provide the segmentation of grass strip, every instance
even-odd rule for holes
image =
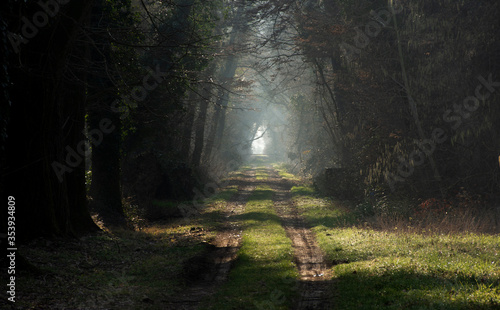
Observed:
[[[256,180],[260,181],[267,180],[268,177],[267,170],[265,167],[259,167],[255,169],[255,173]]]
[[[228,281],[224,284],[216,295],[211,298],[208,309],[222,310],[227,309],[289,309],[295,293],[298,275],[293,260],[293,251],[291,242],[281,224],[279,218],[273,209],[273,191],[267,186],[258,186],[249,199],[244,213],[238,216],[243,228],[242,245],[239,251],[238,258],[229,276]]]

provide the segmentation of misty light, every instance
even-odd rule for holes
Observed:
[[[261,126],[257,131],[253,139],[257,139],[252,141],[252,154],[263,154],[265,147],[266,143],[265,138],[266,140],[265,134],[265,130],[266,129]]]

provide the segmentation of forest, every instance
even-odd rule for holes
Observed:
[[[0,218],[3,280],[9,289],[0,300],[0,307],[7,309],[493,309],[500,305],[500,104],[500,34],[498,24],[500,3],[493,0],[212,0],[41,0],[37,1],[3,0],[0,4],[0,187],[3,206]]]

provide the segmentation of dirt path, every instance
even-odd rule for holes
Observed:
[[[328,309],[332,307],[329,291],[331,286],[329,266],[326,262],[313,234],[299,214],[298,210],[293,203],[290,190],[293,184],[279,176],[275,169],[269,168],[267,172],[270,178],[264,181],[255,179],[255,170],[250,170],[238,178],[234,178],[232,182],[238,186],[238,192],[232,200],[228,202],[224,212],[225,221],[219,231],[213,244],[207,247],[207,251],[187,262],[187,267],[195,268],[190,272],[196,277],[191,282],[189,288],[169,303],[167,309],[198,309],[202,301],[215,293],[220,284],[226,280],[241,244],[241,230],[237,222],[233,219],[244,212],[246,203],[257,184],[269,185],[274,192],[273,200],[275,209],[289,238],[291,239],[294,250],[294,260],[300,275],[297,300],[294,301],[292,309],[296,310],[315,309]]]
[[[236,258],[238,250],[241,245],[241,230],[236,221],[231,219],[243,213],[248,198],[255,188],[255,171],[249,170],[244,176],[232,179],[231,184],[238,184],[238,193],[227,204],[223,215],[226,219],[218,233],[212,245],[208,246],[206,252],[186,262],[186,272],[191,283],[188,289],[169,302],[167,309],[178,310],[192,310],[196,309],[200,306],[201,302],[216,292],[218,286],[227,279],[232,264]]]
[[[292,184],[279,176],[275,170],[270,169],[269,174],[269,184],[275,193],[274,202],[275,210],[282,220],[282,224],[286,231],[287,235],[292,241],[295,261],[300,275],[299,294],[299,298],[294,304],[293,309],[297,310],[306,309],[329,309],[332,307],[331,302],[331,297],[328,292],[331,286],[331,280],[330,267],[326,262],[313,234],[299,214],[295,205],[293,204],[290,190]]]

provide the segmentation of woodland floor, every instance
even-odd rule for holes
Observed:
[[[496,309],[500,305],[499,272],[500,235],[446,235],[398,234],[361,227],[351,214],[327,200],[318,197],[298,179],[270,166],[248,167],[232,174],[217,194],[206,201],[196,216],[148,225],[136,231],[106,231],[76,240],[36,240],[18,250],[38,271],[21,271],[18,278],[16,304],[11,304],[2,298],[1,309],[381,309]]]

